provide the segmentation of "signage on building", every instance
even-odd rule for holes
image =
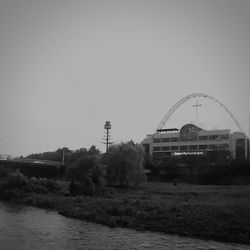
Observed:
[[[172,154],[176,156],[183,155],[202,155],[205,153],[203,152],[202,152],[198,151],[200,152],[195,151],[193,152],[175,152]]]

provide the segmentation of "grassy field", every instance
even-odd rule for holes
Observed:
[[[126,227],[141,230],[147,230],[192,237],[196,237],[206,239],[210,239],[227,242],[236,242],[250,244],[250,186],[206,186],[183,184],[174,185],[165,183],[145,183],[140,189],[130,190],[119,188],[106,188],[101,195],[92,197],[88,196],[81,196],[73,197],[54,194],[30,194],[18,202],[49,209],[53,209],[66,216],[103,224],[114,227],[115,226]]]

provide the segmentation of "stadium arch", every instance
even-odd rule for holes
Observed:
[[[243,129],[242,127],[230,110],[221,102],[217,99],[210,95],[203,93],[194,93],[189,95],[188,95],[181,99],[171,107],[160,122],[157,128],[155,133],[157,133],[157,131],[163,128],[169,119],[176,110],[182,105],[189,100],[197,97],[201,97],[209,99],[215,102],[220,105],[231,118],[234,122],[239,130],[239,132],[246,134]]]

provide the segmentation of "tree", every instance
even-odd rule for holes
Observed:
[[[93,154],[96,155],[100,155],[101,153],[99,149],[97,149],[95,145],[93,145],[89,148],[88,153],[88,154],[93,155]]]
[[[64,154],[64,158],[65,162],[69,162],[71,157],[72,152],[66,147],[62,148],[59,148],[55,151],[49,152],[37,153],[28,155],[26,158],[33,159],[47,160],[56,161],[62,161]]]
[[[90,155],[86,154],[79,158],[67,168],[66,175],[67,177],[80,183],[81,188],[81,192],[77,193],[82,193],[87,195],[91,195],[102,188],[102,187],[104,183],[104,178],[105,166],[100,163],[100,157],[99,155],[89,154]]]
[[[129,142],[127,143],[122,143],[111,146],[106,156],[105,162],[107,166],[107,176],[108,184],[112,186],[117,185],[124,186],[122,187],[138,186],[141,182],[145,180],[145,172],[143,168],[144,156],[144,151],[142,146],[138,145]]]
[[[62,148],[58,148],[56,151],[39,153],[33,154],[28,155],[27,158],[32,159],[48,160],[55,161],[64,161],[64,163],[69,164],[74,162],[85,155],[100,155],[100,153],[101,153],[99,149],[97,149],[95,145],[92,145],[88,150],[85,148],[81,148],[74,151],[73,151],[66,147]]]

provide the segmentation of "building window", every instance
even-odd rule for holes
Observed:
[[[180,145],[180,150],[185,151],[183,150],[188,150],[188,146],[186,145],[182,145],[181,147]]]
[[[161,138],[153,138],[153,142],[156,143],[160,143],[161,142]]]
[[[210,144],[209,147],[209,149],[214,149],[212,150],[218,149],[218,145],[216,144]]]
[[[219,138],[219,136],[217,135],[210,135],[209,138],[209,140],[218,140]]]
[[[189,150],[197,150],[198,148],[198,146],[196,145],[190,145],[189,148]]]
[[[170,140],[170,138],[162,138],[162,142],[169,142]]]
[[[199,136],[199,140],[207,140],[208,138],[208,136]]]
[[[199,149],[203,150],[208,148],[208,146],[206,145],[199,145]]]
[[[171,142],[178,142],[179,138],[177,137],[172,137],[171,140]]]
[[[218,146],[220,150],[228,150],[229,148],[229,144],[219,144]]]
[[[163,146],[162,149],[162,151],[169,151],[169,146]]]
[[[171,146],[171,150],[178,150],[178,146]]]
[[[227,134],[222,134],[224,135],[220,135],[220,137],[222,140],[226,140],[229,139],[229,135]]]
[[[161,151],[161,147],[155,147],[157,146],[153,147],[153,151]]]

